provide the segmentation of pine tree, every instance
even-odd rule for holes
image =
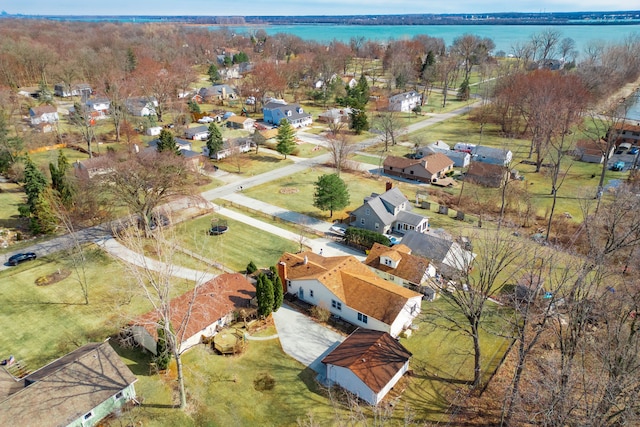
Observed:
[[[138,64],[137,58],[132,48],[130,47],[127,49],[126,56],[125,71],[129,72],[127,73],[132,73],[137,67],[137,62]]]
[[[39,194],[35,201],[34,208],[30,220],[30,230],[35,234],[48,234],[54,232],[57,226],[57,219],[50,202],[52,196],[46,189],[41,193]]]
[[[176,143],[176,141],[173,135],[169,130],[163,129],[160,134],[158,139],[157,148],[158,152],[172,152],[176,154],[180,154],[180,151]]]
[[[315,185],[316,189],[314,196],[314,206],[321,210],[330,210],[330,217],[332,217],[334,210],[338,210],[346,207],[349,203],[349,195],[347,187],[344,181],[336,174],[326,174],[319,177]]]
[[[223,148],[223,138],[220,130],[216,124],[212,122],[209,126],[208,130],[208,134],[206,144],[207,148],[209,151],[209,157],[211,157]]]
[[[276,138],[277,142],[276,149],[279,153],[284,155],[285,160],[289,154],[293,153],[296,146],[294,129],[286,119],[282,119],[280,122],[280,126]]]
[[[215,84],[220,81],[220,76],[219,71],[215,64],[211,64],[208,69],[207,73],[212,84]]]
[[[350,115],[351,120],[350,123],[350,129],[354,130],[355,133],[359,135],[368,130],[369,126],[368,116],[364,110],[354,109]]]
[[[257,278],[256,291],[256,295],[258,307],[258,313],[260,316],[267,317],[272,312],[274,305],[274,295],[273,284],[269,278],[263,273],[260,273]]]
[[[278,310],[282,305],[284,299],[284,295],[283,284],[280,276],[276,273],[273,280],[274,299],[273,310],[274,312]]]
[[[59,150],[57,165],[50,162],[49,167],[52,181],[51,188],[56,191],[62,202],[65,207],[69,207],[71,205],[73,197],[73,189],[70,182],[67,177],[67,173],[69,165],[68,161],[62,150]]]
[[[45,189],[47,185],[47,181],[44,175],[37,167],[30,158],[27,156],[25,160],[24,183],[24,190],[27,196],[27,204],[30,213],[33,213],[35,209],[36,201],[40,195]]]
[[[171,353],[168,345],[164,323],[161,319],[158,323],[157,334],[158,335],[156,351],[156,356],[154,357],[154,361],[158,369],[163,371],[168,369],[171,358]]]

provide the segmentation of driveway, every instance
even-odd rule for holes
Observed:
[[[314,370],[317,373],[324,377],[326,368],[322,365],[321,361],[325,356],[342,342],[346,337],[323,326],[315,322],[306,316],[296,311],[287,305],[283,305],[277,312],[273,313],[273,317],[280,341],[283,349],[288,355]]]

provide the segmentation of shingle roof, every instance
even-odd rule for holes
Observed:
[[[412,355],[407,349],[385,332],[371,330],[359,328],[355,331],[321,361],[324,363],[342,367],[349,369],[373,391],[378,394],[402,368]]]
[[[390,155],[385,158],[383,165],[385,168],[388,167],[400,168],[403,169],[421,163],[421,160],[395,156],[390,156]]]
[[[461,270],[469,267],[475,258],[475,254],[462,248],[459,244],[453,241],[441,238],[429,233],[420,233],[413,231],[409,231],[403,236],[402,243],[411,248],[413,254],[425,257],[430,259],[435,263],[441,264],[457,270]]]
[[[376,242],[371,249],[364,263],[369,266],[378,270],[392,274],[416,284],[420,284],[429,266],[429,260],[423,257],[412,255],[409,247],[403,244],[394,246],[390,248]],[[380,263],[380,256],[386,256],[392,259],[399,259],[398,267],[394,268]]]
[[[395,207],[402,205],[404,203],[408,202],[408,200],[400,190],[396,187],[394,187],[379,196],[380,199],[389,204]],[[410,210],[410,206],[407,205],[407,210]]]
[[[33,107],[30,109],[33,113],[34,116],[40,116],[44,114],[57,112],[57,111],[56,107],[49,105],[43,105],[41,106]]]
[[[435,153],[427,156],[422,160],[427,162],[425,168],[429,174],[433,175],[453,165],[454,163],[451,159],[444,154],[440,153]]]
[[[23,387],[0,402],[0,425],[32,426],[66,425],[87,413],[137,380],[108,342],[88,344],[70,353],[29,375],[23,379]]]
[[[248,305],[250,301],[255,295],[255,287],[241,274],[222,274],[200,286],[195,291],[189,291],[182,295],[171,300],[170,307],[170,314],[172,326],[182,340],[189,338],[237,308]],[[157,338],[157,328],[160,317],[158,311],[151,311],[133,321],[131,325],[142,325],[152,337]],[[191,313],[188,312],[191,305]]]
[[[397,216],[395,220],[412,225],[417,226],[423,222],[427,217],[411,212],[404,211],[400,211]]]
[[[355,310],[388,324],[393,322],[404,307],[408,299],[422,295],[403,287],[389,282],[379,277],[353,256],[329,257],[323,257],[312,252],[305,252],[300,254],[285,253],[280,259],[286,266],[286,279],[293,280],[317,280],[347,305]]]
[[[230,122],[241,124],[243,124],[247,121],[255,122],[255,120],[247,117],[235,115],[228,117],[227,121]]]

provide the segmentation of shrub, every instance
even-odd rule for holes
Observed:
[[[386,246],[390,246],[391,244],[390,240],[385,236],[379,233],[372,231],[358,228],[354,227],[349,227],[346,231],[345,236],[346,242],[350,244],[358,245],[363,246],[367,248],[371,248],[374,243],[379,243]]]
[[[321,322],[325,322],[329,319],[331,314],[330,312],[326,307],[322,306],[313,306],[311,309],[311,315],[316,319]]]
[[[250,261],[246,268],[247,275],[248,274],[253,274],[256,270],[257,272],[257,268],[254,262],[252,261]]]
[[[269,391],[274,389],[276,382],[275,378],[268,373],[262,373],[257,375],[257,376],[254,380],[254,388],[258,391]]]

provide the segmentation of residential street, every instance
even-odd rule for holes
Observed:
[[[251,199],[238,193],[239,188],[246,189],[301,172],[308,168],[326,163],[330,158],[330,153],[307,159],[296,158],[292,164],[258,175],[232,181],[217,188],[201,193],[202,197],[208,201],[222,198],[238,204],[260,210],[290,221],[306,225],[325,232],[331,224],[297,213],[289,211]],[[73,236],[64,235],[23,248],[19,252],[34,252],[39,256],[46,256],[73,246]],[[299,234],[290,232],[269,224],[229,210],[222,210],[219,212],[242,222],[294,241],[299,242],[300,238]],[[425,120],[409,125],[405,131],[413,132],[462,114],[468,113],[472,109],[480,106],[482,102],[478,101],[474,103],[447,113],[435,114]],[[330,239],[319,238],[317,239],[305,239],[303,243],[318,253],[322,248],[324,254],[331,256],[345,254],[351,254],[362,257]],[[111,236],[111,224],[104,224],[76,232],[75,237],[81,242],[107,242]],[[298,132],[299,138],[307,142],[326,146],[326,139],[320,136]],[[362,150],[379,142],[379,137],[373,137],[357,144],[357,149]],[[181,209],[191,205],[192,201],[185,199],[170,203],[172,210]],[[14,252],[0,256],[0,271],[9,268],[5,264],[7,260]],[[122,253],[109,243],[104,248],[115,251],[115,255]],[[145,261],[149,266],[161,267],[153,263]],[[194,279],[193,273],[183,272]]]

